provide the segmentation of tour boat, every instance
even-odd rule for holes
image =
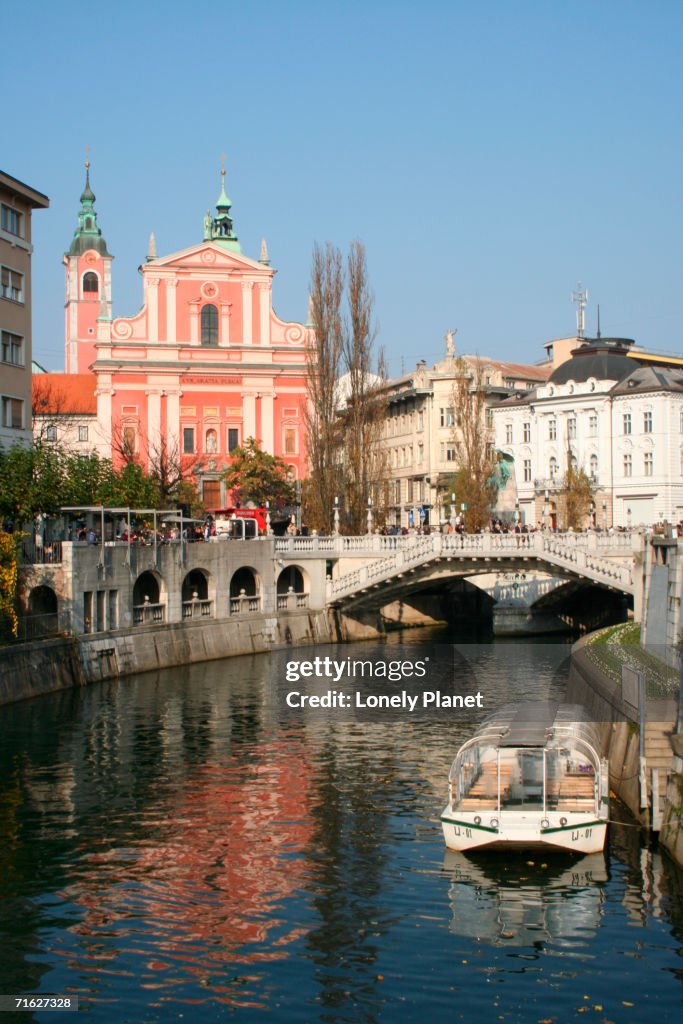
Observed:
[[[486,719],[473,737],[460,747],[449,774],[449,802],[441,817],[445,841],[449,850],[464,851],[482,848],[558,848],[579,853],[596,853],[604,848],[608,818],[609,779],[607,761],[600,757],[598,729],[586,720],[586,711],[579,706],[550,702],[535,702],[527,704],[506,705]]]

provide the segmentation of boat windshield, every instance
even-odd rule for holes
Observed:
[[[498,745],[495,740],[483,738],[462,749],[455,761],[450,776],[452,808],[474,811],[480,810],[531,809],[595,813],[600,794],[600,763],[593,748],[578,737],[565,735],[556,737],[546,747]]]

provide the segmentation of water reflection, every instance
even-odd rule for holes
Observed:
[[[228,1013],[240,1020],[261,1019],[266,1011],[282,1022],[384,1022],[408,1024],[428,1012],[438,1021],[452,1018],[454,988],[464,1015],[534,1021],[552,1015],[541,1007],[526,1015],[531,984],[553,985],[553,1004],[571,1016],[578,975],[557,970],[557,956],[580,959],[579,975],[600,1002],[614,986],[656,994],[659,1023],[680,1000],[681,878],[660,855],[644,850],[638,829],[611,827],[609,857],[533,864],[500,857],[445,862],[439,819],[450,761],[471,726],[432,716],[397,722],[281,712],[283,679],[274,659],[256,656],[104,684],[3,709],[0,726],[0,984],[1,992],[76,992],[96,1021],[138,1024],[181,1016],[208,1023]],[[476,671],[517,699],[555,696],[562,687],[557,658],[545,648],[527,644],[501,657],[481,650]],[[493,1008],[488,983],[493,977],[508,1001]],[[632,980],[633,958],[639,959],[638,982]]]
[[[444,860],[444,869],[452,878],[449,895],[452,912],[450,931],[489,945],[534,946],[547,942],[568,946],[587,942],[598,929],[603,911],[604,887],[608,877],[605,857],[602,853],[576,858],[558,854],[531,861],[520,856],[470,855],[447,850]]]

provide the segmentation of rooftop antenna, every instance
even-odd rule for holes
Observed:
[[[597,338],[599,339],[601,338],[600,315],[600,306],[598,303],[597,308]]]
[[[405,359],[403,355],[401,357],[401,376],[403,376],[405,372]]]
[[[583,289],[582,283],[578,282],[576,291],[572,292],[572,301],[577,304],[577,337],[583,339],[585,335],[585,308],[589,296],[588,289]]]

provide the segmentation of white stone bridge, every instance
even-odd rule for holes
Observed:
[[[428,535],[386,536],[381,535],[283,538],[275,541],[275,556],[288,562],[324,558],[334,562],[335,570],[327,579],[327,607],[345,608],[368,602],[378,605],[385,596],[388,602],[418,586],[450,578],[509,572],[545,572],[565,580],[581,580],[632,596],[637,610],[639,605],[641,552],[644,538],[636,533],[599,534],[595,533],[560,534],[538,532],[529,534],[485,534],[467,535],[432,533]]]

